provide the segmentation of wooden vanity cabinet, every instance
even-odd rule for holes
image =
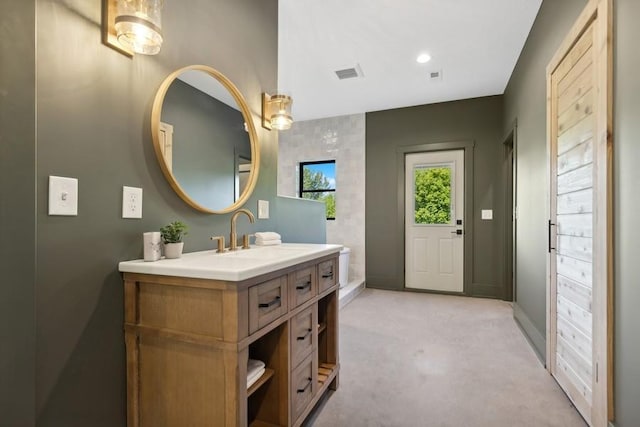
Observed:
[[[125,334],[127,365],[128,427],[219,426],[300,426],[327,388],[337,388],[339,368],[338,345],[338,254],[337,253],[239,282],[134,273],[124,273],[125,299]],[[249,358],[262,360],[266,365],[266,372],[251,388],[247,389],[247,362]]]

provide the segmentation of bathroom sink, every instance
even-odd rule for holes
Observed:
[[[140,260],[121,262],[118,269],[122,272],[175,276],[232,281],[244,280],[284,268],[322,256],[338,252],[342,249],[342,245],[322,244],[300,244],[286,243],[281,245],[269,246],[253,246],[249,249],[227,252],[220,254],[214,250],[186,253],[179,259],[164,259],[154,262],[147,262]]]
[[[303,248],[282,247],[280,245],[276,246],[251,246],[250,249],[239,249],[235,251],[229,251],[219,255],[226,257],[230,257],[254,259],[262,260],[267,259],[276,259],[289,256],[296,256],[302,252]]]

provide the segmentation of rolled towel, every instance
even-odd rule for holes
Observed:
[[[277,240],[281,240],[281,235],[275,232],[255,232],[256,242],[260,240],[261,241]]]
[[[258,246],[267,246],[278,245],[282,244],[282,241],[280,240],[265,240],[267,241],[260,240],[256,240],[255,244]]]

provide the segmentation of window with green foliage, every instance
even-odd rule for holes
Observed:
[[[334,221],[336,212],[335,199],[335,161],[330,161],[306,162],[300,163],[299,192],[300,198],[322,201],[326,204],[326,219]]]
[[[449,224],[451,220],[451,167],[442,166],[440,167],[422,167],[414,169],[415,224]]]

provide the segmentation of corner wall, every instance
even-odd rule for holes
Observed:
[[[0,2],[0,235],[2,239],[0,246],[0,426],[25,427],[35,426],[35,375],[34,371],[36,346],[35,339],[35,260],[36,240],[35,227],[36,201],[34,196],[36,160],[35,130],[33,125],[35,120],[35,0],[30,0]]]
[[[404,189],[398,189],[397,148],[414,145],[449,142],[475,142],[473,187],[465,190],[473,192],[472,218],[465,218],[473,223],[473,258],[471,262],[471,295],[501,298],[505,295],[502,258],[504,225],[503,198],[504,194],[502,168],[504,152],[503,143],[505,135],[502,131],[502,96],[494,96],[367,113],[366,118],[366,274],[368,287],[396,290],[404,290],[404,267],[398,259],[397,252],[404,251],[404,227],[399,225],[404,223],[398,212],[398,198],[403,196]],[[484,221],[480,219],[481,209],[493,209],[493,221]]]
[[[636,0],[614,0],[614,193],[614,330],[614,383],[615,427],[634,427],[640,425],[640,408],[637,403],[640,392],[640,337],[637,327],[640,323],[640,287],[637,282],[640,277],[640,231],[637,216],[640,205],[638,190],[640,186],[640,169],[637,162],[640,157],[640,124],[639,81],[640,55],[637,44],[640,34],[637,19],[640,15],[640,3]],[[530,335],[544,337],[546,328],[545,301],[546,218],[543,210],[526,208],[545,205],[546,177],[546,130],[545,69],[550,59],[586,4],[586,0],[545,0],[505,93],[505,129],[515,117],[518,121],[518,197],[521,202],[518,229],[518,306],[533,326],[527,331]],[[544,340],[537,350],[544,355]]]
[[[119,261],[142,257],[141,235],[178,218],[191,226],[184,245],[187,252],[213,248],[208,236],[229,233],[229,215],[204,215],[187,206],[171,189],[157,164],[150,137],[150,109],[158,86],[171,71],[190,64],[207,64],[224,73],[242,92],[252,112],[261,146],[262,165],[256,190],[245,206],[255,212],[257,198],[272,201],[271,220],[259,220],[250,228],[247,220],[238,220],[239,232],[277,229],[276,194],[277,134],[260,128],[261,92],[277,88],[277,0],[190,0],[188,6],[178,1],[166,1],[163,16],[164,46],[158,56],[128,58],[100,43],[101,1],[37,0],[37,194],[37,221],[36,308],[37,320],[36,405],[38,426],[112,427],[125,425],[126,391],[122,280],[117,268]],[[50,174],[79,178],[79,213],[77,217],[52,217],[47,215],[47,178]],[[122,185],[143,187],[143,220],[121,219]]]
[[[562,41],[586,4],[586,0],[573,0],[553,1],[545,0],[542,5],[505,91],[503,131],[508,133],[513,122],[517,120],[517,194],[516,279],[515,301],[518,306],[514,313],[533,344],[540,357],[544,358],[546,350],[546,282],[547,226],[548,214],[545,209],[548,181],[546,143],[546,67]]]
[[[279,137],[278,180],[278,195],[296,197],[298,192],[299,170],[299,163],[307,161],[336,160],[336,219],[326,221],[326,235],[327,243],[341,244],[351,249],[349,281],[364,281],[365,277],[365,114],[344,116],[293,123],[291,130],[281,133]]]
[[[640,334],[637,329],[640,324],[640,263],[640,231],[637,214],[640,210],[640,199],[638,192],[640,185],[640,169],[637,164],[640,157],[640,103],[638,97],[640,90],[640,80],[637,73],[640,68],[640,51],[637,44],[640,39],[640,27],[637,22],[640,15],[640,3],[636,0],[614,0],[614,179],[614,279],[615,287],[614,390],[616,427],[631,427],[640,426],[640,405],[638,405],[640,393]]]

